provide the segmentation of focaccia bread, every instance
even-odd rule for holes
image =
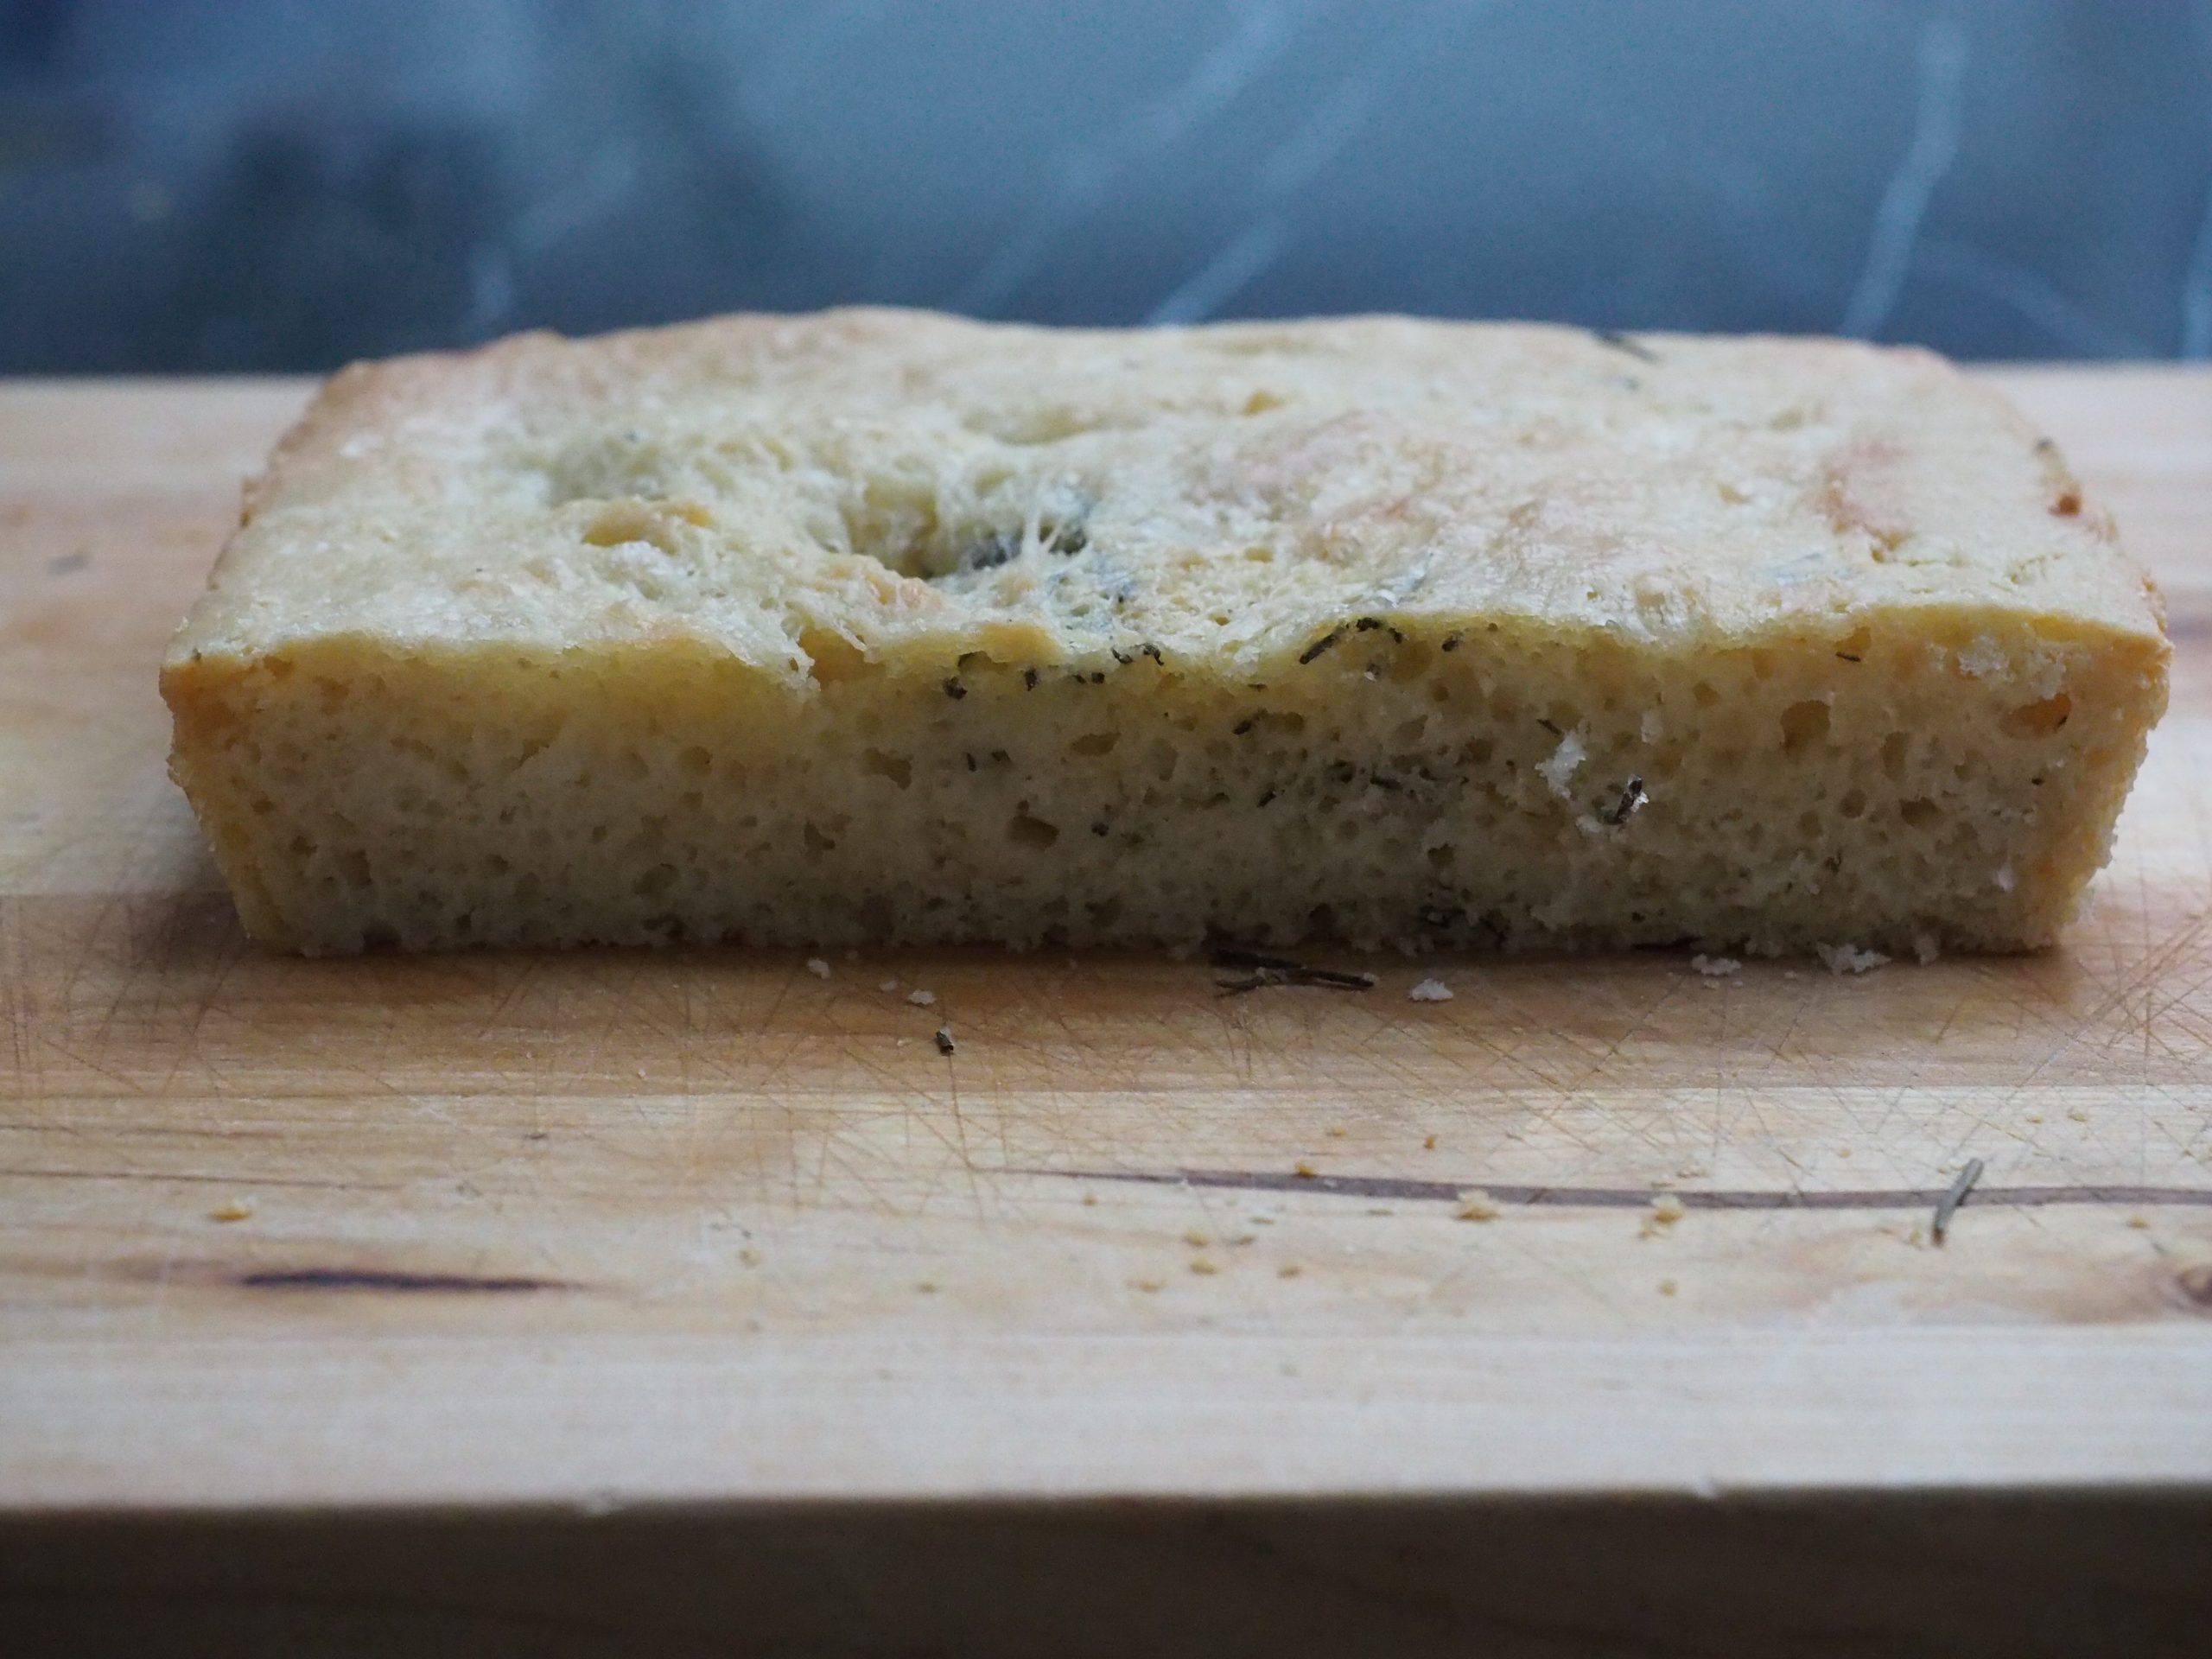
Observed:
[[[253,935],[297,950],[728,939],[794,945],[960,940],[1035,944],[1618,946],[1680,941],[1716,950],[2017,950],[2050,942],[2097,868],[2165,693],[2167,646],[2155,597],[2047,441],[1935,356],[1827,340],[1601,335],[1568,328],[1367,319],[1128,332],[1062,332],[874,310],[723,320],[572,342],[545,335],[346,370],[281,445],[162,671],[175,726],[174,763]]]

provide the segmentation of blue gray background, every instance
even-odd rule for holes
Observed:
[[[355,356],[467,343],[532,325],[579,332],[728,309],[885,302],[1068,323],[1365,310],[1566,319],[1599,326],[1844,332],[1924,342],[1968,358],[2207,356],[2212,340],[2212,6],[2180,0],[1108,0],[1058,4],[866,0],[709,5],[575,0],[0,0],[0,372],[323,369]]]

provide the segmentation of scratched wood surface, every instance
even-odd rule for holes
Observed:
[[[2167,588],[2177,647],[2174,700],[2087,918],[2053,955],[1886,969],[1853,980],[1778,964],[1711,982],[1675,957],[1380,966],[1371,993],[1277,988],[1223,999],[1205,964],[1129,958],[869,952],[816,978],[794,954],[601,954],[299,962],[245,944],[163,765],[154,661],[232,516],[238,484],[304,396],[296,384],[17,386],[0,393],[0,1509],[1146,1494],[1512,1493],[2212,1482],[2212,373],[2015,371],[2003,383],[2064,443]],[[1935,1197],[1971,1158],[1986,1172],[1940,1249],[1926,1236]],[[1433,969],[1457,996],[1416,1005],[1406,991]],[[1480,1185],[1497,1217],[1459,1219],[1458,1193]]]

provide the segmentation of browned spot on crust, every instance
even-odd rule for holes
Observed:
[[[1815,493],[1815,508],[1840,536],[1866,535],[1875,543],[1874,558],[1881,563],[1912,536],[1913,527],[1896,501],[1887,475],[1901,459],[1897,446],[1885,441],[1870,440],[1847,444],[1823,463]]]

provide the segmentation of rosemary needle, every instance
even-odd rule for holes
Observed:
[[[1931,1238],[1939,1246],[1945,1243],[1951,1220],[1984,1172],[1984,1161],[1977,1157],[1967,1161],[1936,1204],[1931,1224]]]

